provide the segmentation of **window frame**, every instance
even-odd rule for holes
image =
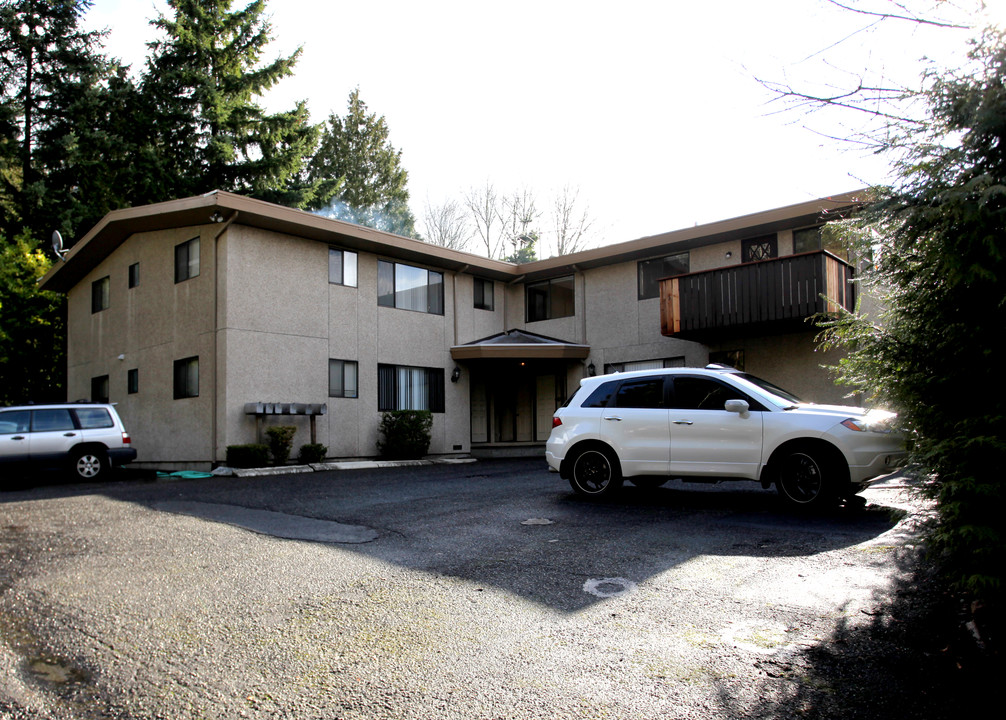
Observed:
[[[329,397],[357,399],[359,396],[359,370],[358,361],[329,358]],[[341,392],[333,392],[333,370],[336,366],[340,368],[341,382]],[[352,392],[348,391],[347,372],[348,367],[352,367]]]
[[[91,402],[108,403],[110,390],[109,375],[105,375],[95,376],[91,378],[90,398]]]
[[[91,313],[95,314],[110,308],[110,276],[107,275],[91,283]]]
[[[660,296],[659,285],[660,279],[690,273],[690,255],[689,251],[685,251],[643,260],[637,261],[637,300],[642,300],[656,298]],[[669,265],[676,260],[680,261],[682,257],[684,261],[684,270],[669,269]],[[663,267],[655,274],[649,269],[659,263]]]
[[[473,277],[473,308],[483,310],[494,311],[494,293],[495,281],[479,277]],[[485,297],[487,288],[489,297],[488,302],[486,302]]]
[[[199,397],[199,356],[191,356],[173,361],[173,399],[178,400]],[[189,374],[194,368],[194,375]]]
[[[175,246],[174,251],[174,280],[176,284],[198,277],[200,273],[200,237],[197,236]]]
[[[358,287],[358,255],[355,251],[344,250],[340,248],[329,247],[329,284],[339,285],[347,287]],[[338,278],[334,278],[336,266],[335,259],[338,256]],[[351,272],[347,273],[348,266],[351,266]],[[346,276],[351,274],[351,279]],[[351,262],[346,261],[351,258]]]
[[[576,302],[575,275],[564,275],[539,281],[525,283],[525,316],[526,322],[537,322],[575,316],[576,312]],[[567,303],[563,302],[557,314],[557,297],[553,288],[559,287],[561,282],[563,285],[568,281],[570,287],[568,307],[569,313],[562,308],[567,308]],[[537,297],[543,297],[546,301],[541,305],[544,309],[544,316],[538,316],[539,302],[532,302],[532,293],[537,293]],[[540,292],[543,287],[545,292]]]
[[[446,389],[445,382],[446,369],[440,368],[387,364],[382,363],[378,365],[378,412],[391,412],[401,410],[427,410],[432,413],[444,413]],[[402,371],[418,371],[425,372],[426,394],[426,408],[402,407],[399,401],[402,393],[401,382]],[[391,378],[391,388],[385,385]]]
[[[377,284],[378,306],[444,316],[444,273],[419,266],[378,259],[378,279]],[[406,297],[405,293],[416,294],[420,287],[425,287],[425,309],[403,306],[399,299]],[[426,275],[425,284],[408,287],[401,287],[408,279],[405,275],[413,270]],[[434,276],[440,280],[437,282],[430,282]]]

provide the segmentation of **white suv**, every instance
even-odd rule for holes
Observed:
[[[131,445],[131,440],[113,406],[109,404],[85,403],[66,403],[62,404],[34,405],[0,408],[0,465],[3,477],[10,477],[13,471],[36,467],[68,468],[78,479],[95,480],[104,476],[110,467],[129,463],[136,458],[137,452]]]
[[[843,498],[848,499],[868,485],[870,480],[897,468],[905,457],[903,438],[890,430],[894,413],[850,407],[808,404],[766,381],[724,366],[715,366],[639,371],[582,379],[580,388],[553,416],[553,428],[546,445],[546,458],[551,470],[559,472],[579,494],[602,497],[617,490],[625,477],[636,485],[657,486],[671,478],[702,481],[737,480],[760,481],[766,489],[774,483],[785,500],[800,506],[821,506]]]

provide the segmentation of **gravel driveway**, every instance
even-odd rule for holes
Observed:
[[[919,510],[897,478],[868,491],[869,508],[807,517],[784,510],[774,493],[749,484],[673,485],[649,492],[628,486],[620,497],[604,504],[582,501],[539,460],[498,460],[465,465],[333,472],[274,477],[44,486],[0,495],[0,717],[103,718],[705,718],[830,716],[857,688],[840,687],[814,663],[820,649],[874,631],[917,543],[914,519]],[[350,543],[294,540],[256,532],[210,512],[209,507],[243,508],[324,530],[326,524],[370,530]],[[859,700],[843,717],[876,717],[869,700]]]

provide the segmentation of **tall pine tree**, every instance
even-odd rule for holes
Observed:
[[[408,206],[409,194],[407,187],[408,174],[401,164],[401,152],[390,144],[388,127],[384,117],[368,112],[357,88],[350,93],[346,117],[331,114],[323,130],[320,146],[311,161],[308,178],[318,183],[342,182],[332,202],[314,202],[310,207],[324,214],[400,235],[416,237],[415,219]]]
[[[101,33],[82,31],[78,26],[90,0],[1,0],[0,5],[0,209],[3,213],[1,229],[10,238],[27,228],[34,239],[47,239],[55,228],[73,238],[83,222],[92,221],[115,203],[108,196],[114,183],[100,181],[84,193],[80,181],[105,177],[113,166],[106,150],[122,144],[108,141],[109,128],[103,126],[105,117],[122,117],[121,108],[111,108],[110,82],[127,83],[121,70],[100,53]]]
[[[254,0],[243,9],[232,11],[232,0],[167,0],[171,11],[152,22],[165,36],[151,45],[152,55],[148,61],[142,85],[149,121],[154,187],[169,197],[183,197],[220,189],[297,207],[327,200],[325,184],[304,182],[303,170],[317,143],[318,129],[309,123],[309,114],[304,101],[288,112],[267,114],[256,99],[282,79],[290,75],[301,51],[261,66],[264,49],[271,40],[271,28],[264,16],[265,0]]]

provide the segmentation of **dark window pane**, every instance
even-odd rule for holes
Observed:
[[[378,305],[388,307],[395,307],[395,267],[393,263],[382,261],[378,261]]]
[[[88,429],[113,427],[114,424],[108,411],[106,408],[76,408],[75,412],[81,428]]]
[[[674,379],[674,398],[672,406],[676,408],[698,410],[724,410],[724,403],[730,399],[749,399],[738,390],[710,379],[697,377],[679,377]]]
[[[73,430],[75,427],[72,417],[68,409],[46,409],[33,411],[32,424],[32,432],[56,431],[61,430]]]
[[[622,382],[616,394],[614,406],[626,408],[659,408],[664,407],[664,382],[662,378],[645,378],[634,380],[627,380]]]

